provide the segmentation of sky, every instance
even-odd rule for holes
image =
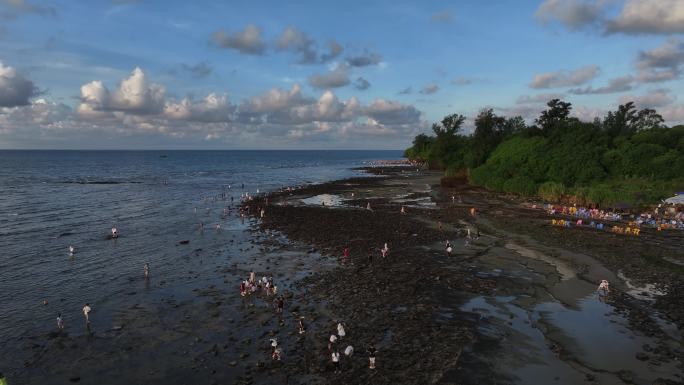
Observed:
[[[353,1],[209,1],[195,2],[168,0],[0,0],[0,149],[401,149],[447,114],[458,113],[468,116],[465,131],[472,130],[472,120],[482,108],[493,108],[498,115],[521,116],[532,123],[552,97],[572,102],[574,116],[590,121],[631,100],[640,108],[655,108],[670,126],[684,122],[684,0],[609,0]]]

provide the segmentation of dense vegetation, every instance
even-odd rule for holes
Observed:
[[[467,174],[470,182],[490,189],[528,196],[537,195],[551,201],[556,201],[569,199],[584,205],[616,206],[651,204],[684,189],[684,125],[670,127],[664,126],[662,117],[653,109],[637,110],[631,102],[592,122],[584,122],[570,116],[571,104],[554,98],[532,125],[527,125],[521,117],[508,118],[496,115],[491,108],[482,110],[475,120],[475,129],[472,135],[465,135],[461,130],[466,117],[456,114],[446,116],[441,122],[433,124],[434,135],[421,134],[415,137],[413,145],[405,151],[405,156],[411,159],[426,162],[432,168],[445,170],[446,175]]]

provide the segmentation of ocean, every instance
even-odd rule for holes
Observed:
[[[186,286],[189,274],[206,278],[215,268],[195,255],[219,255],[229,241],[249,243],[248,224],[240,220],[237,210],[241,194],[271,191],[282,187],[322,182],[361,174],[351,168],[367,165],[374,160],[401,159],[401,151],[0,151],[0,319],[0,344],[6,365],[15,370],[21,363],[11,355],[20,344],[55,330],[55,318],[60,311],[66,322],[67,333],[83,333],[82,307],[87,301],[93,308],[95,330],[111,327],[116,312],[130,304],[143,288],[143,264],[150,263],[155,284],[162,283],[166,295],[170,291],[180,294]],[[111,227],[116,226],[120,234],[117,240],[108,239]],[[67,250],[70,244],[77,250],[72,257]],[[190,240],[188,247],[179,246],[180,240]],[[232,210],[225,216],[224,208],[232,205]],[[204,231],[199,230],[199,222],[204,223]],[[221,231],[215,230],[216,223],[221,225]],[[243,249],[239,244],[230,250]]]

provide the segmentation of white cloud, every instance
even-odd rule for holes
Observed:
[[[264,53],[266,46],[265,42],[262,39],[262,32],[260,28],[252,24],[248,24],[243,31],[240,31],[231,33],[220,30],[213,33],[211,40],[216,45],[222,48],[233,49],[245,54],[256,55],[260,55]]]
[[[599,74],[600,70],[598,66],[594,65],[590,65],[571,71],[564,70],[548,73],[536,74],[529,86],[534,89],[553,88],[582,85],[592,80]]]
[[[569,93],[577,95],[596,94],[603,94],[616,93],[623,92],[631,90],[634,79],[632,76],[624,76],[609,80],[609,84],[603,87],[594,88],[590,86],[582,88],[576,88],[568,90]]]
[[[548,23],[552,21],[557,21],[564,25],[568,28],[574,30],[590,25],[594,24],[600,19],[602,11],[601,3],[595,1],[579,0],[545,0],[536,11],[535,16],[538,20],[544,23]]]
[[[318,61],[318,57],[315,40],[311,38],[306,34],[298,30],[297,28],[290,26],[285,29],[277,40],[276,45],[279,50],[291,51],[300,55],[299,64],[305,64],[314,63]]]
[[[193,101],[192,98],[187,97],[179,102],[167,101],[164,107],[163,116],[173,119],[177,119],[200,122],[229,122],[235,109],[230,103],[226,94],[220,95],[211,93],[199,101]]]
[[[545,24],[556,21],[571,30],[578,30],[587,27],[596,27],[606,33],[643,34],[673,34],[684,33],[684,3],[680,0],[624,0],[619,2],[622,6],[617,15],[612,15],[610,5],[617,2],[613,0],[545,0],[536,11],[535,16],[539,21]]]
[[[28,105],[31,98],[36,96],[40,93],[34,83],[23,76],[14,68],[10,66],[5,66],[0,60],[0,107],[11,107],[24,105]]]
[[[58,141],[72,148],[76,142],[86,147],[103,147],[138,143],[135,138],[154,138],[154,145],[161,146],[171,143],[209,143],[243,144],[259,147],[280,147],[289,144],[316,142],[323,144],[352,141],[365,147],[362,137],[386,137],[381,145],[385,147],[401,143],[418,130],[427,127],[427,122],[420,120],[421,112],[411,105],[378,98],[365,106],[355,96],[341,101],[333,91],[326,90],[316,98],[303,95],[300,85],[294,84],[290,90],[275,88],[232,105],[226,94],[212,93],[198,100],[190,96],[180,99],[167,98],[164,86],[150,83],[145,73],[137,67],[115,87],[110,89],[100,79],[81,85],[81,102],[74,110],[63,104],[51,103],[41,99],[27,106],[0,108],[0,135],[5,145],[16,143],[53,143],[52,147],[59,147]]]
[[[111,92],[105,87],[101,81],[93,81],[81,87],[81,104],[77,109],[84,117],[100,117],[107,112],[122,112],[130,114],[154,114],[162,111],[165,103],[165,88],[158,84],[148,84],[145,73],[137,66],[127,78],[122,80],[117,89]]]
[[[376,99],[364,109],[365,115],[373,119],[380,124],[385,124],[389,125],[393,124],[416,123],[420,120],[421,113],[414,106],[400,103],[400,102],[381,99]]]
[[[336,88],[348,85],[351,83],[348,72],[348,66],[344,64],[338,64],[331,70],[324,74],[315,74],[309,77],[309,84],[313,87],[321,89],[332,88]]]
[[[666,89],[655,89],[643,95],[627,95],[620,98],[620,104],[625,104],[631,101],[633,101],[638,108],[654,108],[667,106],[673,103],[676,98],[670,94],[670,90]]]
[[[623,8],[618,16],[614,19],[608,22],[606,28],[609,33],[642,34],[667,34],[684,33],[684,1],[678,0],[626,0]]]
[[[678,79],[681,73],[681,68],[684,64],[684,46],[679,39],[673,38],[667,41],[662,45],[651,50],[645,51],[640,51],[636,62],[636,66],[638,71],[637,77],[639,81],[646,83],[653,82],[660,82]]]
[[[350,56],[346,59],[348,64],[353,67],[361,67],[375,65],[379,65],[382,61],[382,57],[380,54],[371,52],[365,49],[364,52],[358,55],[354,56]]]
[[[289,91],[283,90],[279,88],[274,88],[261,95],[246,100],[241,103],[239,110],[241,114],[246,114],[251,116],[275,112],[295,106],[307,103],[309,100],[303,96],[300,85],[295,83]]]

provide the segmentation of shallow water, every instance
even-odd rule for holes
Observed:
[[[480,331],[483,335],[499,340],[500,351],[489,359],[511,383],[545,383],[574,384],[586,381],[588,373],[602,384],[623,384],[618,372],[630,372],[636,384],[651,384],[657,377],[681,381],[681,373],[677,361],[653,362],[636,359],[636,353],[644,353],[644,346],[658,346],[658,341],[630,329],[627,320],[610,305],[602,302],[592,293],[581,300],[579,307],[571,309],[555,301],[544,302],[529,308],[524,298],[520,303],[518,297],[476,297],[462,306],[461,310],[475,314],[482,319]]]
[[[501,378],[496,382],[521,384],[534,383],[574,384],[579,383],[620,384],[628,383],[649,384],[659,378],[681,381],[683,373],[680,361],[662,357],[649,351],[659,346],[666,346],[676,351],[681,349],[681,334],[673,324],[651,312],[650,317],[665,334],[658,336],[650,336],[632,328],[623,310],[615,307],[610,300],[597,294],[595,284],[584,280],[586,276],[606,277],[607,271],[590,257],[559,250],[553,252],[529,239],[521,239],[525,246],[509,240],[501,247],[494,247],[476,262],[479,275],[487,277],[499,277],[503,286],[496,290],[505,294],[473,298],[460,309],[480,319],[479,332],[485,342],[478,346],[472,346],[465,352],[471,362],[486,362]],[[569,263],[570,259],[583,263],[579,266]],[[619,284],[617,277],[609,277],[612,283]],[[627,294],[631,293],[633,288],[626,284]],[[583,267],[581,276],[577,269]]]
[[[24,340],[54,330],[56,313],[62,312],[69,334],[84,334],[81,309],[86,301],[93,307],[93,328],[100,332],[113,326],[118,312],[148,292],[163,298],[172,295],[178,300],[192,298],[192,289],[211,282],[239,279],[241,271],[222,275],[216,267],[230,262],[237,263],[255,251],[252,239],[245,231],[251,223],[240,219],[237,210],[241,194],[271,191],[286,186],[317,182],[357,175],[351,168],[379,159],[397,159],[402,155],[396,151],[186,151],[0,151],[0,247],[3,251],[0,258],[0,344],[5,352],[14,350]],[[8,363],[16,357],[3,355],[0,363],[8,373],[19,362]],[[151,266],[151,285],[142,279],[143,266],[148,261]],[[114,224],[122,236],[111,241],[106,237]],[[68,245],[74,245],[76,252],[71,258],[68,254]],[[179,245],[180,240],[189,240],[187,245]],[[199,230],[199,222],[204,223],[204,231]]]

